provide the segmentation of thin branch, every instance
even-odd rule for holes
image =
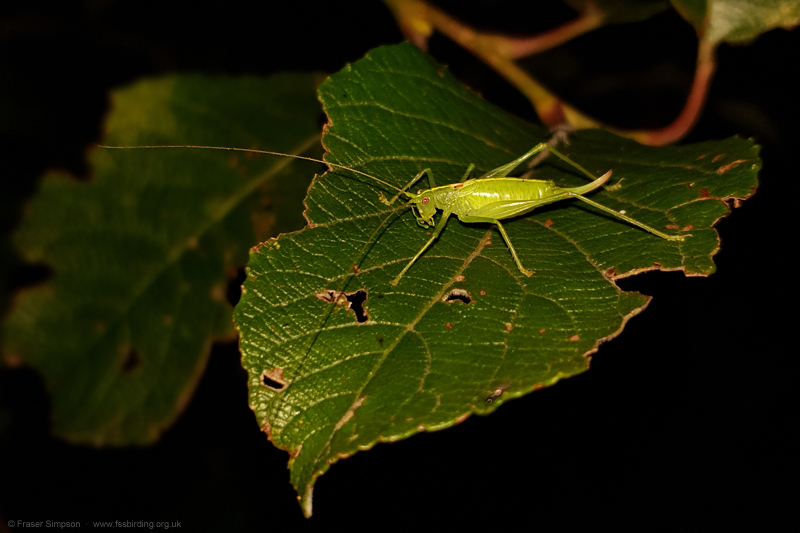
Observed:
[[[498,51],[507,57],[516,59],[542,52],[560,45],[574,38],[603,26],[605,21],[604,13],[596,7],[594,3],[588,2],[585,6],[584,11],[576,18],[558,27],[537,36],[520,38],[493,34],[484,36],[494,41]]]
[[[561,44],[574,37],[602,26],[604,22],[604,15],[592,2],[587,3],[584,12],[576,19],[541,35],[529,38],[511,38],[500,35],[480,33],[450,16],[446,13],[420,0],[384,0],[394,13],[402,30],[409,40],[424,50],[427,49],[427,41],[434,29],[439,31],[475,55],[491,67],[524,94],[531,102],[545,126],[553,127],[567,123],[577,129],[602,127],[617,134],[650,145],[662,145],[677,141],[687,133],[696,122],[702,110],[715,69],[714,51],[716,45],[704,40],[700,41],[694,81],[685,105],[679,116],[669,126],[656,130],[621,130],[606,126],[562,101],[515,63],[514,59],[542,51]]]
[[[687,134],[696,123],[703,108],[716,67],[715,56],[716,44],[705,40],[700,40],[698,48],[698,56],[693,84],[683,109],[676,119],[666,127],[657,130],[623,131],[610,130],[619,135],[631,138],[648,145],[664,145],[677,141]]]

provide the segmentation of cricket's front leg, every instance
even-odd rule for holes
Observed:
[[[442,216],[433,234],[430,238],[414,257],[408,263],[395,279],[389,282],[391,286],[396,286],[399,281],[416,261],[431,245],[439,235],[445,226],[450,216],[451,211],[445,211]]]
[[[496,225],[508,247],[517,266],[520,271],[528,277],[536,273],[534,271],[524,268],[513,245],[510,240],[503,226],[499,220],[485,217],[465,216],[459,215],[459,220],[466,223],[491,223]]]

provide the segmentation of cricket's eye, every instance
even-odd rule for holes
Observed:
[[[427,205],[429,202],[429,198],[426,197],[422,199],[421,202],[423,205]]]

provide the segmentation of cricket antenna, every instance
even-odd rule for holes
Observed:
[[[108,149],[176,149],[180,148],[187,149],[200,149],[215,150],[234,151],[279,156],[321,163],[329,166],[346,170],[364,176],[395,190],[400,194],[404,194],[411,196],[407,191],[402,190],[397,187],[369,174],[349,167],[310,157],[265,150],[218,146],[186,145],[145,145],[123,146],[97,145],[101,148]]]

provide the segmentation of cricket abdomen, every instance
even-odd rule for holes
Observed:
[[[500,202],[515,202],[535,200],[551,195],[555,186],[553,182],[540,180],[530,180],[515,178],[491,178],[464,182],[462,187],[458,188],[458,201],[465,213],[476,211],[489,204],[494,204]]]

